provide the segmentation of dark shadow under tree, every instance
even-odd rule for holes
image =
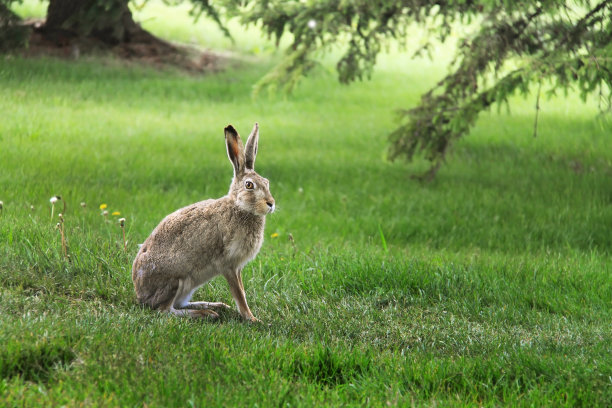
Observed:
[[[189,69],[201,70],[206,69],[210,62],[209,55],[197,55],[198,61],[194,59],[193,51],[170,43],[153,35],[141,27],[134,19],[129,6],[129,0],[49,0],[45,21],[25,24],[10,10],[11,4],[20,0],[0,0],[0,47],[10,28],[25,27],[31,31],[31,36],[25,41],[18,42],[13,41],[4,50],[11,48],[20,48],[35,53],[35,49],[42,48],[57,56],[75,56],[95,50],[110,50],[122,58],[146,58],[153,62],[167,63]],[[193,1],[191,13],[195,20],[204,13],[217,22],[224,32],[230,35],[222,25],[215,9],[206,1]],[[2,19],[3,15],[10,16],[10,22],[8,18]]]

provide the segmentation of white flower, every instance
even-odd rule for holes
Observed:
[[[58,196],[54,196],[52,197],[51,197],[49,201],[50,201],[51,204],[55,204],[58,200],[59,198]]]
[[[317,24],[316,20],[312,19],[310,20],[309,20],[307,24],[308,28],[315,30],[313,29],[315,29]]]

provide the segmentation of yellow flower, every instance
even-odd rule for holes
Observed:
[[[273,233],[272,235],[271,233],[271,238],[276,238],[280,235],[277,233]]]
[[[99,208],[102,210],[106,209],[107,208],[107,204],[101,204]]]
[[[119,216],[120,214],[120,212],[116,211],[111,214],[111,215],[115,216]]]

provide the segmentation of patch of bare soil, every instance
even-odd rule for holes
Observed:
[[[212,72],[221,70],[228,65],[229,60],[228,56],[202,50],[192,46],[170,43],[156,37],[142,29],[127,42],[111,45],[95,38],[88,38],[77,37],[69,31],[44,29],[44,20],[28,20],[23,22],[30,30],[31,34],[26,48],[17,53],[27,58],[50,57],[75,60],[87,56],[94,56],[101,57],[110,56],[125,63],[149,66],[160,69],[173,68],[193,74]]]

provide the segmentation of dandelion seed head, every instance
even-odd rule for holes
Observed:
[[[4,202],[0,201],[0,210],[4,209],[3,208],[3,203]]]
[[[126,219],[125,218],[121,218],[117,221],[119,221],[121,227],[124,227]]]
[[[102,214],[105,216],[108,216],[109,212],[106,210],[104,210]]]
[[[31,211],[34,211],[35,209],[34,205],[31,205],[30,207]]]
[[[60,199],[59,196],[55,196],[51,197],[49,201],[50,201],[51,204],[54,204]]]
[[[85,208],[86,207],[86,203],[85,202],[81,202],[80,205],[81,207]]]

